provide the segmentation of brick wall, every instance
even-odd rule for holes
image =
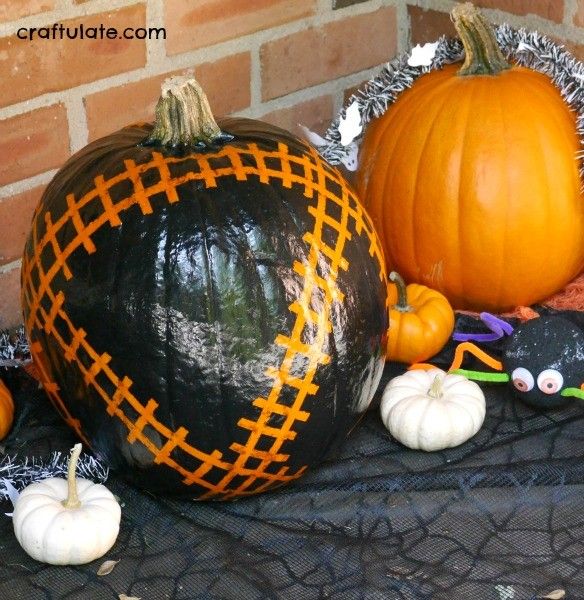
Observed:
[[[295,131],[299,122],[321,133],[342,105],[348,92],[375,74],[381,64],[414,43],[433,40],[443,33],[453,33],[447,13],[456,2],[447,0],[158,0],[0,0],[0,200],[0,329],[20,323],[19,288],[20,256],[33,210],[45,187],[65,159],[89,142],[135,120],[151,119],[160,83],[171,74],[193,73],[205,87],[216,116],[231,114],[260,118]],[[565,42],[581,59],[584,54],[584,0],[480,0],[493,21],[537,29]],[[44,27],[56,24],[115,27],[166,27],[166,40],[22,40],[16,35],[20,28]]]

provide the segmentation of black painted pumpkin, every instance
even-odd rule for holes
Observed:
[[[295,479],[338,444],[370,402],[383,368],[387,322],[385,273],[380,248],[370,220],[339,172],[325,163],[312,148],[282,130],[252,120],[232,119],[216,124],[197,83],[170,81],[158,103],[156,125],[131,126],[91,144],[69,160],[49,185],[37,209],[25,250],[22,269],[23,308],[32,351],[50,398],[70,426],[101,457],[146,488],[204,499],[227,499],[267,490]]]

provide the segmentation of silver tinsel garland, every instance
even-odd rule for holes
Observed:
[[[31,483],[52,477],[58,477],[67,478],[67,471],[69,456],[55,451],[48,459],[28,458],[18,462],[14,457],[6,456],[0,460],[0,500],[10,499],[8,483],[19,492]],[[82,455],[78,461],[76,473],[79,477],[102,483],[107,480],[109,473],[108,467],[90,455]]]
[[[12,333],[5,331],[0,331],[0,367],[18,367],[27,364],[31,359],[28,341],[23,327],[21,326],[16,332]]]
[[[11,486],[18,492],[31,483],[51,477],[67,477],[67,469],[69,456],[55,451],[50,457],[43,459],[36,457],[27,457],[20,459],[7,455],[0,457],[0,500],[6,500],[10,498]],[[31,361],[29,346],[23,326],[14,332],[0,331],[0,367],[22,367]],[[102,483],[107,480],[109,473],[108,467],[92,456],[85,454],[80,457],[77,467],[77,476]]]
[[[402,54],[385,65],[381,72],[350,97],[327,131],[324,137],[326,143],[318,147],[319,152],[330,164],[340,164],[351,152],[350,146],[341,145],[341,135],[339,131],[339,122],[346,117],[347,108],[356,102],[361,116],[361,124],[365,131],[367,123],[384,114],[388,107],[395,102],[399,95],[413,84],[421,75],[463,59],[463,48],[460,40],[442,37],[438,42],[435,55],[430,65],[417,67],[407,64],[411,53]],[[582,149],[584,146],[584,65],[560,45],[538,32],[512,28],[508,25],[504,24],[495,28],[498,43],[506,58],[520,66],[524,66],[547,75],[558,89],[566,102],[577,115],[577,127]],[[584,152],[580,151],[578,158],[580,162],[580,174],[584,178]]]

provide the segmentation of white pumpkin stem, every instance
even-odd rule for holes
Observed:
[[[62,501],[63,506],[68,509],[72,509],[79,508],[81,505],[78,495],[76,480],[76,470],[78,461],[82,448],[82,444],[78,443],[74,447],[70,456],[68,466],[68,474],[67,478],[68,484],[68,495],[66,499]]]
[[[390,281],[394,283],[397,287],[398,299],[397,303],[391,308],[400,312],[412,312],[413,308],[409,305],[407,295],[407,287],[402,277],[396,271],[392,271],[389,275]]]
[[[145,143],[149,145],[162,145],[174,147],[187,147],[199,145],[211,146],[231,136],[225,136],[220,129],[214,118],[207,98],[199,83],[192,77],[172,77],[164,82],[161,94],[156,107],[154,128]]]
[[[437,374],[434,379],[428,391],[428,396],[434,398],[438,398],[442,397],[442,387],[444,379],[443,375]]]

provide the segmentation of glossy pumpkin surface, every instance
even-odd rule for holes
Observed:
[[[267,490],[294,480],[338,445],[370,402],[383,370],[387,325],[385,272],[380,247],[369,219],[340,173],[323,162],[315,150],[277,128],[240,118],[219,123],[233,141],[205,149],[182,149],[140,144],[153,131],[150,125],[130,127],[91,144],[67,162],[47,189],[36,212],[25,252],[22,271],[24,313],[32,352],[54,404],[71,427],[101,457],[146,488],[204,499],[228,499]]]
[[[6,437],[12,426],[14,415],[14,404],[11,393],[3,381],[0,380],[0,440]]]
[[[495,75],[458,76],[459,65],[450,65],[421,76],[384,114],[367,127],[360,155],[360,168],[357,189],[373,219],[383,243],[388,268],[398,270],[406,280],[430,286],[444,294],[455,308],[498,311],[535,303],[558,291],[580,271],[584,264],[584,211],[577,157],[580,147],[574,114],[549,79],[541,73],[514,66]]]

